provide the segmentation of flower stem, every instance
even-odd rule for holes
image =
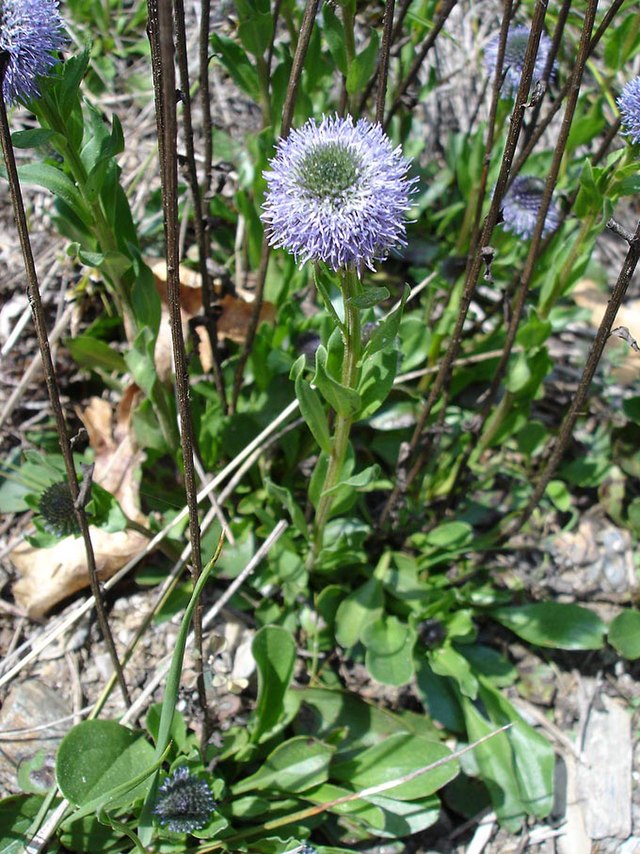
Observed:
[[[338,484],[348,449],[350,432],[354,418],[336,413],[331,451],[315,519],[312,549],[310,555],[311,566],[315,564],[323,545],[324,529],[329,518],[335,496],[330,491]],[[341,382],[344,387],[355,390],[359,380],[359,364],[362,344],[361,335],[360,310],[353,302],[353,298],[358,295],[361,286],[356,271],[348,270],[342,274],[340,283],[344,307],[344,322],[341,328],[344,344]]]

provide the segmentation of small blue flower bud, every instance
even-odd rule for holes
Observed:
[[[508,231],[526,239],[532,238],[545,185],[541,179],[531,176],[517,176],[506,193],[502,201],[503,227]],[[558,228],[561,220],[561,214],[553,199],[547,212],[543,229],[543,236]]]
[[[59,481],[51,485],[41,494],[38,504],[38,509],[44,521],[44,528],[56,536],[61,537],[80,534],[80,530],[75,510],[74,501],[67,481]]]
[[[189,773],[187,766],[181,766],[174,771],[172,776],[168,777],[160,787],[154,813],[158,818],[159,823],[175,833],[187,833],[205,826],[210,820],[216,805],[208,785],[205,781]]]
[[[506,41],[503,65],[504,80],[502,85],[501,94],[505,97],[513,96],[518,90],[523,69],[526,50],[530,35],[530,27],[523,25],[518,25],[509,30]],[[533,84],[542,79],[547,63],[552,44],[548,36],[542,32],[535,62],[532,80]],[[500,37],[499,33],[489,41],[484,51],[486,73],[491,77],[495,75]],[[556,67],[555,61],[549,78],[554,79]]]

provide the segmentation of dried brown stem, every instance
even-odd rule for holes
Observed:
[[[385,100],[387,89],[390,53],[392,38],[393,24],[395,5],[395,0],[387,0],[385,7],[382,38],[379,56],[379,64],[377,76],[377,81],[376,112],[375,117],[376,123],[382,124],[384,117]]]
[[[457,0],[444,0],[437,18],[434,23],[433,28],[426,38],[420,50],[411,66],[407,75],[400,86],[384,123],[385,130],[387,129],[393,117],[401,105],[403,96],[414,82],[427,55],[433,46],[449,15],[456,4]]]
[[[320,0],[307,0],[299,37],[294,57],[283,109],[282,123],[280,133],[282,138],[287,138],[291,129],[297,92],[315,20]]]
[[[202,298],[205,323],[210,342],[212,358],[212,369],[215,385],[224,410],[227,406],[225,387],[217,352],[217,338],[216,321],[213,311],[213,293],[207,263],[209,251],[206,229],[206,219],[203,214],[202,199],[198,179],[194,144],[189,74],[187,54],[184,6],[183,0],[175,0],[176,42],[176,55],[180,75],[181,97],[183,105],[182,114],[186,151],[186,175],[190,190],[194,212],[194,227],[198,249],[198,263],[202,285]],[[210,148],[211,140],[210,136],[204,143]]]
[[[518,330],[535,265],[540,254],[543,232],[548,211],[564,154],[576,107],[583,73],[588,54],[591,33],[595,19],[598,0],[591,0],[585,14],[578,52],[571,80],[570,92],[542,197],[527,257],[511,307],[510,318],[503,350],[470,440],[460,461],[456,478],[451,490],[452,495],[456,492],[470,457],[477,446],[484,427],[490,414],[505,373]]]
[[[557,24],[553,34],[552,42],[542,76],[542,82],[547,85],[551,77],[553,67],[562,39],[572,0],[563,0],[558,16]],[[524,141],[526,142],[531,134],[537,123],[543,99],[544,98],[540,98],[531,110],[528,122],[523,134]]]
[[[561,88],[556,99],[551,105],[545,116],[541,119],[517,158],[513,165],[512,176],[517,175],[555,116],[559,111],[565,98],[569,93],[573,78],[571,76]],[[590,42],[587,54],[588,58],[592,54],[603,35],[611,23],[615,15],[625,0],[615,0],[607,11],[592,38]]]
[[[59,443],[64,461],[69,489],[74,500],[75,511],[85,548],[90,585],[95,601],[97,618],[125,704],[130,707],[130,698],[111,632],[98,576],[88,522],[80,492],[80,488],[74,463],[72,449],[61,401],[54,367],[51,355],[44,312],[18,173],[12,143],[6,107],[1,95],[2,85],[8,62],[8,54],[2,53],[0,57],[0,141],[6,168],[14,216],[20,242],[27,278],[27,293],[31,309],[45,376],[45,382],[54,416]]]
[[[470,269],[473,257],[478,248],[477,242],[480,230],[480,222],[488,178],[488,174],[491,162],[491,154],[493,149],[498,108],[503,77],[504,58],[512,11],[512,0],[505,0],[497,54],[495,71],[492,83],[491,103],[488,117],[484,159],[477,199],[466,267]]]
[[[180,306],[179,271],[178,185],[177,144],[176,85],[174,62],[173,21],[172,8],[170,2],[149,0],[149,29],[152,42],[152,59],[160,65],[154,69],[154,82],[160,154],[160,161],[166,252],[168,305],[170,318],[178,409],[180,418],[186,497],[189,516],[189,528],[192,551],[192,577],[196,583],[202,571],[197,489],[194,461],[194,435],[190,404],[189,383]],[[197,649],[196,664],[199,697],[205,718],[205,737],[208,737],[208,712],[202,667],[202,608],[199,604],[194,615],[194,629]]]
[[[560,461],[571,438],[576,421],[586,401],[591,383],[613,325],[640,257],[640,221],[638,221],[634,235],[624,230],[629,239],[629,248],[607,306],[605,313],[587,357],[587,361],[574,398],[560,428],[559,433],[545,467],[538,480],[530,500],[522,514],[504,534],[505,539],[516,533],[524,525],[539,502]]]
[[[483,263],[482,247],[489,245],[491,236],[496,223],[501,202],[505,192],[509,175],[521,129],[546,10],[547,0],[537,0],[531,27],[531,33],[526,49],[520,83],[516,96],[500,170],[491,203],[473,261],[468,269],[458,314],[450,342],[430,391],[427,401],[418,419],[409,445],[407,459],[413,462],[405,480],[398,482],[389,497],[381,516],[381,525],[386,522],[400,497],[411,485],[423,466],[425,455],[419,452],[424,430],[433,407],[440,394],[460,346],[463,327]]]
[[[210,8],[211,0],[201,0],[201,12],[199,38],[199,94],[202,113],[202,129],[204,141],[204,168],[203,195],[206,199],[211,187],[212,160],[213,156],[212,143],[212,128],[211,101],[209,79],[209,50]],[[204,226],[206,237],[207,227],[206,221]]]

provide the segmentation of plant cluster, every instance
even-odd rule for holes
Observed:
[[[640,613],[630,606],[605,621],[592,606],[535,597],[525,574],[503,572],[523,543],[542,562],[546,530],[573,529],[587,506],[599,500],[612,522],[640,536],[638,472],[640,397],[618,388],[601,357],[613,331],[636,352],[633,330],[613,328],[640,255],[640,224],[630,221],[639,190],[640,78],[627,75],[640,53],[640,17],[635,0],[543,2],[468,5],[445,0],[376,3],[234,0],[212,26],[210,0],[201,6],[197,74],[188,51],[182,2],[129,6],[73,2],[67,26],[95,43],[73,50],[55,0],[6,0],[0,4],[0,137],[57,435],[33,434],[30,449],[12,454],[0,470],[0,510],[35,512],[28,540],[38,555],[82,541],[87,578],[115,674],[89,719],[71,728],[56,753],[56,786],[0,800],[0,852],[46,831],[50,851],[249,851],[282,854],[360,850],[380,838],[394,845],[434,824],[443,808],[467,820],[489,805],[509,831],[550,816],[554,797],[554,746],[512,703],[518,669],[494,639],[514,636],[540,651],[604,650],[627,659],[640,658]],[[53,195],[52,219],[79,271],[99,279],[104,311],[64,344],[101,396],[119,406],[143,506],[101,480],[103,447],[69,438],[71,413],[61,402],[21,190],[33,184]],[[132,571],[152,551],[170,578],[157,597],[162,618],[180,614],[180,629],[168,669],[159,673],[160,701],[143,709],[127,681],[127,660],[113,639],[98,576],[105,562],[95,533],[143,537],[122,571]],[[120,163],[127,144],[120,119],[103,112],[99,100],[113,63],[125,63],[143,56],[156,110],[161,189],[142,218],[133,212]],[[219,730],[207,661],[202,597],[231,607],[250,628],[257,680],[248,717]],[[585,352],[559,354],[558,342],[585,316],[570,294],[587,276],[609,290],[609,305]],[[194,644],[202,737],[176,708],[187,645]],[[212,73],[252,118],[241,133],[212,112]],[[356,667],[400,698],[393,710],[363,700],[345,675]],[[605,269],[597,249],[607,227],[619,242],[618,270]],[[100,709],[117,684],[122,694],[122,717],[100,720]],[[570,398],[562,407],[555,398],[558,368],[572,371]],[[473,51],[459,67],[459,37],[466,20],[474,28]],[[10,132],[14,104],[29,110],[33,126]],[[190,260],[200,284],[187,296],[182,263]],[[160,282],[151,258],[164,254],[166,277]],[[244,320],[232,333],[231,304]],[[200,505],[216,489],[211,514]]]

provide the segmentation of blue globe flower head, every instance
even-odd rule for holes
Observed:
[[[545,185],[544,181],[536,177],[530,176],[517,176],[503,198],[501,208],[503,216],[503,227],[508,231],[525,239],[531,238],[533,234]],[[560,224],[561,218],[560,211],[553,199],[546,215],[543,230],[543,236],[557,229]]]
[[[4,54],[8,62],[3,80],[2,95],[7,104],[23,102],[39,95],[38,78],[46,75],[57,60],[54,54],[62,48],[66,40],[56,0],[0,0],[0,55]]]
[[[502,85],[501,94],[505,97],[512,97],[518,90],[523,69],[526,50],[531,31],[527,25],[518,25],[510,29],[507,36],[503,66],[504,81]],[[552,44],[551,39],[542,32],[535,62],[532,82],[534,83],[542,79],[547,63]],[[490,41],[485,48],[484,55],[486,72],[491,78],[495,75],[500,37],[499,32]],[[550,80],[554,79],[557,66],[555,60],[550,75]]]
[[[622,124],[625,129],[622,134],[629,136],[633,143],[640,143],[640,76],[629,81],[624,87],[620,96],[617,101],[621,116]]]
[[[167,778],[159,788],[157,801],[153,812],[158,818],[159,823],[175,833],[187,833],[205,826],[210,820],[216,805],[208,785],[205,781],[189,773],[187,766],[181,766],[174,771],[173,775]]]
[[[275,157],[270,161],[271,169],[264,174],[268,187],[261,217],[266,226],[270,244],[293,254],[301,266],[308,261],[323,262],[334,271],[352,269],[360,276],[365,266],[374,270],[374,261],[386,258],[390,248],[405,244],[405,214],[408,209],[415,179],[406,178],[410,163],[402,155],[400,148],[394,148],[380,126],[361,119],[355,123],[351,117],[336,117],[323,117],[319,124],[313,119],[278,143]]]

